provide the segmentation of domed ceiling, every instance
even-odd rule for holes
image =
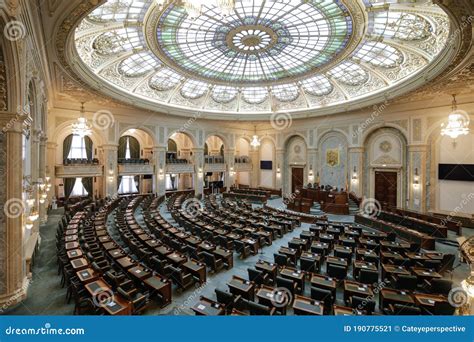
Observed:
[[[192,19],[178,2],[170,1],[160,8],[153,0],[109,0],[84,17],[75,31],[74,42],[80,61],[76,67],[85,78],[102,81],[103,91],[122,100],[128,100],[139,106],[173,114],[192,115],[199,112],[215,118],[242,116],[261,117],[280,111],[308,116],[322,114],[374,103],[396,96],[415,88],[426,78],[424,71],[439,63],[448,39],[450,24],[448,17],[439,7],[428,1],[412,4],[400,4],[396,1],[329,0],[236,0],[234,12],[222,17],[212,5],[204,6],[202,15]]]

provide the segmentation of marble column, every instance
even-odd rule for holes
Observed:
[[[23,224],[25,205],[22,200],[23,186],[22,143],[23,122],[25,118],[14,113],[1,112],[0,117],[0,158],[0,192],[0,295],[0,309],[5,309],[23,300],[26,296],[27,281],[24,254],[24,231]]]
[[[259,184],[260,170],[260,164],[259,166],[260,158],[260,151],[259,147],[257,148],[252,148],[249,152],[250,157],[252,165],[252,170],[250,173],[250,187],[253,188],[257,188]]]
[[[283,149],[276,149],[275,168],[275,172],[276,176],[275,181],[275,188],[278,189],[282,190],[283,188],[283,176],[282,169],[284,165],[284,158],[285,150]]]
[[[358,197],[362,197],[362,182],[364,178],[364,172],[368,172],[368,170],[363,170],[363,163],[364,147],[348,147],[349,157],[348,163],[349,181],[349,191],[355,193]]]
[[[227,191],[229,191],[231,186],[234,184],[235,178],[235,149],[225,149],[224,152],[224,161],[227,167],[226,166],[225,178],[224,176],[225,183],[224,185]]]
[[[315,183],[317,179],[317,174],[319,169],[317,163],[317,148],[309,148],[307,149],[307,153],[308,173],[307,181],[304,186],[308,185],[306,183]]]
[[[407,186],[408,186],[407,192],[409,195],[408,208],[417,211],[426,211],[426,204],[424,200],[426,188],[426,175],[427,155],[428,145],[408,145],[408,164],[407,168],[408,182]]]
[[[116,196],[118,192],[118,158],[117,154],[118,150],[118,145],[114,144],[107,144],[102,146],[104,154],[104,175],[105,179],[104,183],[104,194],[111,197]]]
[[[166,182],[165,178],[166,172],[166,147],[162,147],[154,146],[153,149],[153,159],[155,168],[153,180],[153,192],[160,196],[164,196],[166,191]]]
[[[191,151],[193,152],[194,173],[194,180],[195,196],[199,196],[203,195],[204,189],[204,149],[202,148],[195,148]]]
[[[44,183],[46,183],[46,148],[48,140],[46,134],[41,134],[39,138],[39,145],[38,168],[38,177],[41,178]],[[44,203],[40,204],[39,215],[40,213],[40,220],[41,224],[46,223],[48,216],[47,210],[49,203],[49,198],[50,194],[48,192],[48,196]]]
[[[51,202],[52,197],[58,198],[57,197],[56,181],[55,172],[57,146],[58,146],[55,142],[47,141],[46,144],[46,150],[47,148],[45,159],[46,157],[46,166],[45,175],[50,177],[50,182],[52,186],[50,191],[48,195],[48,201]]]

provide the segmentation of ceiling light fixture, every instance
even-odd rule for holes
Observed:
[[[81,108],[80,115],[76,122],[71,125],[73,135],[77,135],[81,137],[87,136],[92,134],[92,130],[90,125],[88,124],[87,120],[84,115],[85,114],[84,103],[85,102],[81,102]]]
[[[254,126],[254,133],[251,143],[250,141],[250,145],[254,148],[258,148],[260,145],[260,140],[257,134],[256,130],[256,126]]]
[[[186,11],[188,15],[192,20],[202,15],[203,10],[203,6],[211,7],[212,6],[216,8],[218,13],[222,16],[226,16],[231,14],[235,7],[235,0],[179,0],[175,1],[171,0],[155,0],[156,4],[160,10],[165,6],[169,4],[174,3],[183,7]]]
[[[451,95],[453,96],[452,109],[451,113],[448,117],[448,121],[446,125],[443,122],[441,125],[441,135],[444,136],[446,135],[454,139],[461,135],[467,135],[469,132],[469,117],[467,113],[457,108],[456,95]]]

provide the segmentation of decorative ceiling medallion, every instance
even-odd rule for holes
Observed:
[[[379,146],[380,150],[384,152],[385,153],[389,153],[392,149],[392,145],[389,141],[385,140],[381,142]]]
[[[150,109],[187,116],[198,109],[208,118],[215,114],[219,118],[240,113],[269,115],[273,111],[283,110],[293,113],[298,112],[312,115],[335,113],[342,104],[346,108],[352,103],[371,105],[379,101],[383,93],[393,97],[420,86],[425,79],[415,78],[422,70],[438,66],[436,74],[448,67],[451,56],[446,54],[441,55],[449,35],[450,22],[448,16],[437,6],[428,1],[414,4],[405,12],[404,7],[389,3],[380,4],[359,0],[315,0],[235,1],[235,10],[225,17],[218,16],[214,5],[204,5],[200,16],[192,20],[184,9],[171,2],[159,9],[152,0],[109,0],[93,10],[78,26],[74,36],[76,49],[65,54],[73,60],[77,54],[83,65],[70,65],[85,82],[102,82],[104,93],[117,97],[117,89],[121,91],[120,100]]]

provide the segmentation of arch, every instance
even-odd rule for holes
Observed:
[[[373,133],[379,129],[386,128],[392,128],[398,131],[404,138],[407,144],[409,140],[409,135],[407,130],[404,129],[398,125],[393,123],[379,123],[371,126],[364,130],[361,141],[362,142],[362,146],[364,146],[367,140],[372,134]]]
[[[169,152],[176,152],[176,153],[178,152],[178,148],[176,143],[173,139],[169,138],[171,139],[168,139],[167,150]]]
[[[157,140],[155,136],[155,133],[150,129],[146,127],[142,126],[138,127],[131,125],[130,125],[120,131],[116,142],[118,145],[118,141],[124,134],[130,135],[134,137],[138,140],[139,140],[141,146],[144,146],[149,145],[138,135],[140,134],[135,134],[132,132],[133,130],[137,131],[141,131],[145,133],[148,137],[150,137],[152,141],[152,145],[155,146],[157,145]]]
[[[217,155],[220,155],[220,152],[222,148],[227,149],[228,147],[225,140],[221,138],[221,135],[215,134],[210,134],[212,135],[207,135],[206,138],[204,145],[204,155],[208,154],[213,151],[218,151]],[[207,152],[206,149],[206,145],[207,147]]]
[[[168,139],[172,139],[174,135],[178,134],[182,134],[188,137],[190,140],[193,147],[194,148],[198,148],[199,146],[199,144],[197,142],[197,138],[191,133],[189,131],[179,130],[171,131],[173,130],[168,130],[168,134],[166,138],[166,142]]]
[[[225,149],[230,148],[230,145],[229,140],[225,135],[218,133],[214,132],[210,132],[205,135],[204,142],[206,142],[210,137],[215,136],[221,139],[225,148]]]
[[[308,143],[307,138],[304,134],[297,132],[291,132],[293,133],[289,133],[286,137],[285,136],[282,142],[282,147],[286,149],[287,145],[290,140],[296,136],[301,137],[304,141],[306,145],[306,147],[308,147]],[[275,146],[277,146],[276,143]]]
[[[321,142],[325,140],[329,136],[332,134],[337,134],[342,135],[346,143],[349,144],[349,137],[346,132],[345,133],[342,129],[336,128],[332,128],[324,131],[322,134],[318,135],[316,140],[315,142],[315,146],[319,146]]]

